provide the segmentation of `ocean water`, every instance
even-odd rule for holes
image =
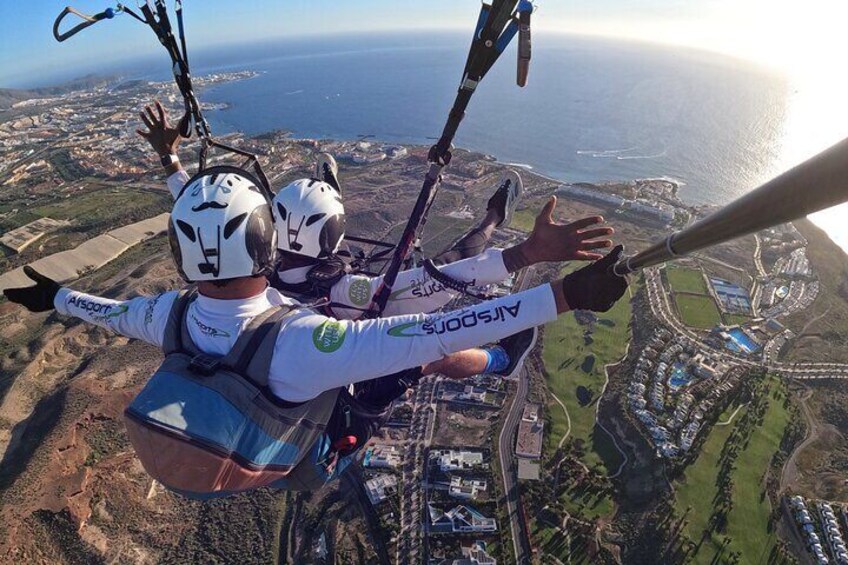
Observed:
[[[536,33],[530,83],[524,90],[516,87],[514,46],[506,53],[479,88],[455,144],[494,155],[503,162],[523,164],[543,173],[569,182],[668,177],[681,183],[681,196],[690,203],[726,203],[774,176],[785,166],[786,124],[796,88],[785,77],[741,61],[696,51],[637,43]],[[202,94],[204,101],[230,103],[230,108],[208,114],[214,132],[242,131],[252,134],[283,128],[301,137],[352,139],[368,134],[386,142],[429,143],[440,134],[464,65],[469,38],[461,34],[350,36],[269,43],[258,46],[197,54],[194,64],[196,74],[217,70],[249,69],[263,72],[253,80],[215,86]]]

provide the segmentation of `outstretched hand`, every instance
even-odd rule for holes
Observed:
[[[61,287],[57,282],[39,273],[30,266],[25,266],[22,271],[37,285],[23,288],[7,289],[3,291],[4,296],[10,301],[19,304],[23,306],[32,312],[43,312],[55,309],[54,302],[55,298]]]
[[[553,262],[577,260],[586,261],[596,261],[604,256],[595,250],[613,247],[609,237],[615,233],[612,227],[599,227],[605,220],[599,216],[588,217],[569,224],[562,224],[555,221],[553,215],[557,202],[556,196],[552,196],[535,220],[534,230],[526,240],[514,248],[506,251],[504,259],[510,272],[517,269],[510,268],[510,264],[519,268],[543,262]]]
[[[181,126],[188,117],[187,113],[175,126],[169,123],[167,111],[157,99],[154,103],[155,107],[150,105],[146,106],[140,114],[141,119],[149,130],[136,129],[136,133],[148,141],[153,149],[160,157],[171,154],[176,154],[177,150],[182,139],[181,133]]]

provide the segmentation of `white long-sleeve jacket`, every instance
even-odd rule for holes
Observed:
[[[493,342],[528,328],[553,321],[558,316],[552,288],[545,285],[460,310],[437,315],[415,314],[360,321],[346,321],[325,317],[305,308],[288,317],[281,327],[271,365],[270,388],[274,394],[285,400],[296,402],[309,400],[324,391],[436,361],[451,353]],[[56,296],[55,305],[59,313],[74,316],[127,337],[139,339],[161,347],[170,310],[178,293],[173,291],[150,297],[140,297],[125,301],[115,301],[62,288]],[[200,295],[190,306],[187,313],[190,337],[198,348],[208,354],[219,356],[228,353],[249,320],[273,306],[298,304],[274,289],[268,288],[262,293],[249,299],[219,300]]]
[[[383,311],[383,316],[392,316],[437,311],[446,305],[458,295],[431,278],[425,270],[421,267],[399,272],[392,294]],[[329,311],[336,319],[359,319],[382,282],[382,278],[353,274],[344,275],[332,288],[328,298],[331,304]],[[506,279],[509,274],[502,257],[502,249],[488,249],[479,255],[440,267],[440,271],[454,279],[480,286],[495,284]],[[169,176],[167,180],[168,187],[175,200],[190,177],[183,169]],[[279,278],[285,282],[295,283],[304,281],[307,268],[278,272]]]

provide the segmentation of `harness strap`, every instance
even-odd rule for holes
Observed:
[[[254,356],[258,354],[258,350],[276,322],[286,316],[292,310],[287,307],[273,307],[253,318],[244,329],[227,355],[222,358],[221,363],[239,374],[246,375],[246,370]],[[267,373],[264,379],[251,379],[261,386],[267,386]],[[276,341],[276,333],[273,340]]]
[[[271,365],[280,329],[284,321],[299,309],[296,308],[282,307],[275,312],[265,321],[257,332],[253,341],[256,345],[248,348],[239,360],[236,370],[260,385],[264,387],[268,387]]]
[[[166,356],[183,350],[183,321],[186,316],[188,305],[195,299],[197,291],[194,287],[179,291],[178,295],[171,308],[168,320],[166,324],[162,347],[163,351]]]
[[[426,273],[434,280],[440,283],[446,288],[466,295],[481,300],[490,300],[494,296],[481,292],[473,291],[476,281],[461,281],[439,270],[432,260],[428,259],[423,262],[423,267]]]
[[[182,312],[182,316],[180,322],[180,338],[181,346],[179,351],[189,354],[193,356],[204,355],[204,352],[197,347],[191,336],[188,323],[189,312],[188,308],[197,295],[196,290]]]

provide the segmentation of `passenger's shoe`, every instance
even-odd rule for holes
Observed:
[[[316,164],[314,176],[317,180],[321,180],[336,189],[339,194],[341,194],[341,188],[338,179],[338,166],[333,156],[328,153],[321,153],[318,157]]]
[[[538,329],[535,327],[530,329],[525,330],[499,341],[495,347],[499,347],[503,349],[509,357],[509,363],[505,369],[492,373],[509,378],[517,375],[529,353],[531,352],[536,342],[538,335]]]
[[[509,168],[501,179],[499,186],[496,192],[489,200],[487,206],[487,210],[495,208],[499,210],[503,219],[497,224],[497,227],[506,227],[510,224],[514,211],[523,192],[523,183],[521,178],[516,171]]]

